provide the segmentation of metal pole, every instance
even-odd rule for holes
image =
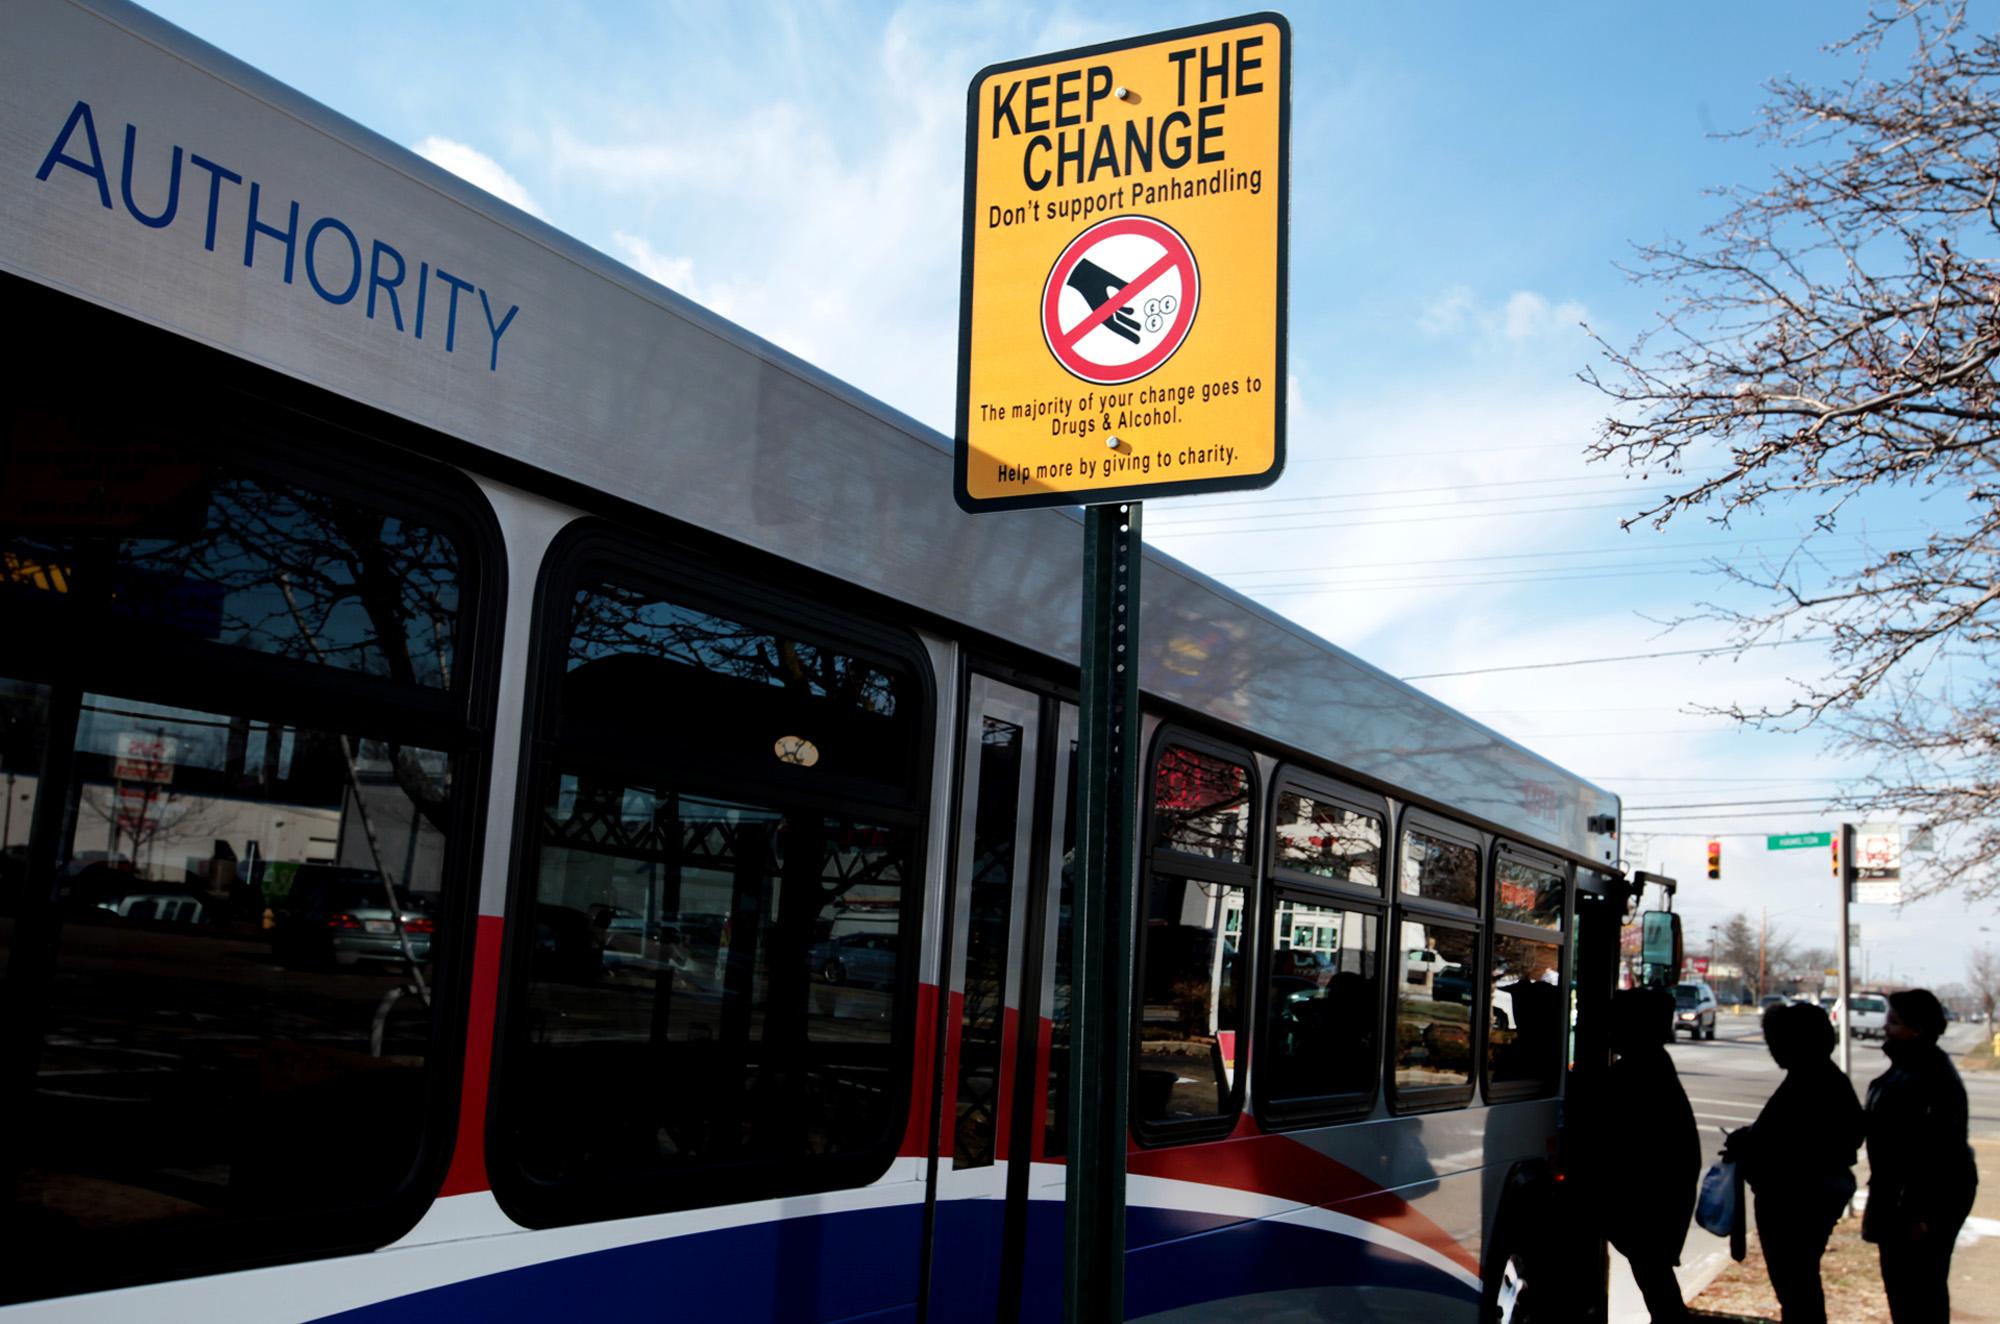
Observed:
[[[1854,867],[1855,827],[1849,823],[1840,826],[1841,846],[1839,877],[1839,932],[1837,1005],[1840,1017],[1838,1044],[1840,1069],[1845,1077],[1851,1073],[1852,1022],[1850,952],[1850,905]]]
[[[1076,892],[1074,914],[1073,1058],[1068,1102],[1073,1123],[1066,1175],[1065,1318],[1071,1324],[1101,1324],[1124,1319],[1125,1186],[1131,1027],[1130,1002],[1138,739],[1137,641],[1139,628],[1141,507],[1136,503],[1085,509]]]

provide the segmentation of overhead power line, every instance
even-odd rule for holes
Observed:
[[[1464,491],[1469,490],[1585,482],[1599,483],[1618,476],[1621,482],[1633,481],[1616,475],[1583,473],[1524,479],[1492,480],[1424,486],[1335,492],[1309,496],[1263,497],[1221,502],[1191,502],[1179,507],[1178,511],[1192,518],[1213,510],[1250,507],[1263,508],[1312,502]],[[1650,474],[1635,475],[1640,482],[1650,482]],[[1711,472],[1724,472],[1723,467],[1717,467]],[[1531,499],[1525,496],[1502,499]]]
[[[1585,510],[1630,509],[1632,502],[1614,501],[1516,511],[1484,511],[1378,520],[1349,520],[1271,527],[1259,521],[1241,529],[1198,530],[1178,533],[1168,530],[1173,536],[1184,539],[1220,536],[1262,535],[1317,531],[1322,529],[1371,527],[1424,522],[1463,521],[1532,516]]]
[[[1771,818],[1780,816],[1788,812],[1783,810],[1768,810],[1757,812],[1718,814],[1702,814],[1688,813],[1668,815],[1656,818],[1627,818],[1622,821],[1622,825],[1628,825],[1661,822],[1682,822],[1692,819],[1703,821],[1716,821],[1753,818]]]
[[[1320,509],[1283,512],[1281,518],[1344,513],[1374,513],[1401,510],[1512,503],[1578,496],[1596,496],[1621,491],[1637,491],[1623,481],[1606,485],[1596,480],[1567,477],[1559,479],[1515,480],[1502,484],[1473,483],[1374,491],[1331,493],[1307,497],[1277,497],[1181,508],[1162,519],[1148,522],[1162,529],[1178,529],[1197,524],[1242,523],[1269,518],[1269,506],[1322,502],[1364,501],[1379,497],[1466,491],[1491,486],[1562,483],[1583,484],[1571,490],[1552,492],[1521,492],[1487,496],[1370,505],[1351,511]],[[1207,515],[1208,510],[1255,507],[1262,513],[1227,515]]]
[[[1223,573],[1220,577],[1230,582],[1252,575],[1289,575],[1351,570],[1398,569],[1410,566],[1463,564],[1534,559],[1621,555],[1656,555],[1705,546],[1738,548],[1774,543],[1800,544],[1810,537],[1814,544],[1926,531],[1922,526],[1903,526],[1853,533],[1800,534],[1754,538],[1735,538],[1644,543],[1623,547],[1569,548],[1453,557],[1364,562],[1325,563],[1301,566],[1250,568]]]
[[[1319,457],[1288,458],[1287,467],[1351,462],[1357,460],[1407,460],[1446,455],[1480,455],[1529,451],[1565,450],[1582,457],[1586,443],[1570,442],[1530,443],[1509,445],[1379,452],[1346,452],[1338,455]]]
[[[1268,512],[1237,515],[1167,517],[1148,523],[1156,525],[1153,532],[1178,532],[1197,525],[1256,525],[1272,518],[1299,518],[1390,513],[1411,510],[1463,508],[1470,506],[1493,506],[1535,501],[1607,495],[1619,488],[1592,486],[1573,490],[1388,503],[1374,503],[1346,509],[1319,509],[1272,513]],[[1346,499],[1339,497],[1321,497],[1314,500],[1333,501]],[[1621,500],[1620,505],[1636,504]]]
[[[1802,636],[1796,638],[1728,646],[1662,651],[1630,655],[1572,659],[1471,669],[1438,673],[1423,673],[1399,677],[1404,681],[1454,677],[1644,660],[1681,656],[1710,656],[1743,651],[1825,641],[1825,636]]]
[[[1644,775],[1593,775],[1588,775],[1588,780],[1601,783],[1638,782],[1644,781],[1707,784],[1737,783],[1772,784],[1782,785],[1821,782],[1847,783],[1866,779],[1858,777],[1787,776],[1780,774],[1752,777],[1711,776],[1687,777]]]
[[[1627,567],[1556,567],[1486,572],[1466,572],[1361,581],[1326,580],[1295,584],[1288,583],[1241,585],[1237,590],[1255,598],[1403,590],[1498,586],[1645,577],[1684,576],[1703,573],[1711,560],[1669,563],[1669,568],[1636,569]],[[1839,564],[1865,559],[1865,554],[1842,554],[1816,557],[1817,564]]]
[[[1788,805],[1799,804],[1822,805],[1826,803],[1826,797],[1793,797],[1780,799],[1744,800],[1731,800],[1660,805],[1625,806],[1626,812],[1653,812],[1669,810],[1694,809],[1764,805]]]

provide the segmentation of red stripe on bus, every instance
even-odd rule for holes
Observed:
[[[1034,1095],[1037,1114],[1032,1130],[1031,1159],[1036,1162],[1047,1161],[1046,1145],[1053,1025],[1049,1018],[1038,1018],[1035,1091]],[[1066,1101],[1057,1100],[1056,1107],[1066,1107]]]
[[[444,1197],[488,1190],[490,1185],[484,1163],[484,1136],[488,1087],[490,1076],[504,920],[500,916],[479,915],[475,931],[472,985],[459,1122],[453,1158],[439,1195]]]
[[[939,1130],[938,1157],[947,1159],[954,1154],[957,1113],[958,1068],[964,1016],[964,994],[960,991],[950,991],[944,1000],[945,1032],[944,1062],[941,1077],[942,1096],[938,1105],[943,1111],[943,1120]]]
[[[900,1157],[922,1157],[927,1155],[930,1119],[934,1106],[932,1102],[936,1036],[937,986],[920,983],[918,987],[915,1020],[916,1036],[910,1110],[903,1139],[898,1151]]]
[[[1286,1135],[1249,1135],[1211,1143],[1130,1151],[1127,1170],[1135,1175],[1225,1187],[1317,1207],[1341,1206],[1339,1212],[1364,1218],[1434,1250],[1476,1274],[1480,1271],[1477,1260],[1444,1229],[1378,1183]]]
[[[1018,1010],[1010,1006],[1003,1006],[999,1091],[996,1125],[995,1154],[997,1161],[1005,1162],[1009,1157],[1013,1102],[1018,1046]]]

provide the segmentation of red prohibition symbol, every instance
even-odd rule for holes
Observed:
[[[1180,234],[1167,224],[1147,216],[1124,216],[1101,221],[1076,236],[1057,258],[1047,279],[1041,305],[1042,330],[1051,353],[1067,371],[1087,382],[1116,385],[1143,377],[1165,364],[1185,341],[1199,304],[1199,274],[1192,251]]]

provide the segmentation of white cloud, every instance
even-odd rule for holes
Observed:
[[[634,268],[941,430],[950,427],[955,395],[955,345],[961,212],[962,84],[936,77],[936,70],[981,62],[957,49],[965,34],[922,27],[933,18],[899,12],[876,37],[846,55],[856,69],[846,114],[832,121],[807,99],[789,99],[782,81],[754,100],[724,97],[624,107],[618,115],[555,120],[541,138],[552,178],[605,197],[618,221],[599,242]],[[802,41],[851,41],[853,36],[803,33]]]
[[[1474,293],[1467,287],[1459,285],[1450,288],[1423,309],[1417,319],[1418,328],[1429,335],[1441,337],[1456,334],[1464,328],[1475,309]]]
[[[618,256],[639,273],[720,313],[727,315],[727,309],[701,297],[693,280],[694,260],[690,257],[676,257],[660,252],[645,238],[617,229],[611,236]]]
[[[1453,285],[1424,306],[1416,316],[1417,329],[1434,338],[1468,337],[1481,342],[1519,346],[1546,337],[1574,333],[1588,318],[1588,308],[1574,300],[1553,301],[1532,290],[1518,290],[1496,303],[1483,302],[1467,285]]]
[[[412,150],[424,158],[508,203],[540,219],[547,219],[540,207],[522,184],[493,158],[466,144],[433,135],[414,143]]]

